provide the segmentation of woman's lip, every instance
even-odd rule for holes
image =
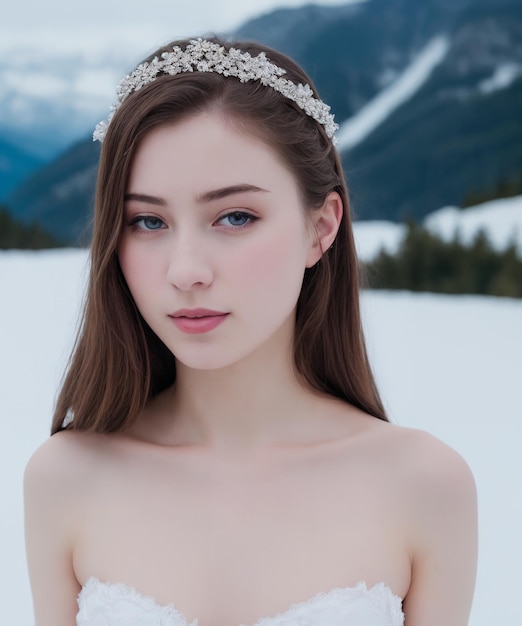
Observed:
[[[186,318],[193,318],[210,317],[227,315],[227,313],[225,312],[213,310],[202,308],[197,308],[195,309],[181,309],[171,314],[170,313],[170,317],[177,318],[183,317]]]
[[[194,315],[192,310],[191,315],[179,315],[178,312],[174,315],[170,316],[177,328],[187,334],[203,334],[211,331],[221,324],[228,317],[228,313],[221,313],[213,312],[212,314],[204,315]]]

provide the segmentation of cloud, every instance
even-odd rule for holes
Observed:
[[[307,4],[307,0],[248,0],[224,0],[218,3],[213,0],[197,0],[182,3],[169,0],[158,0],[144,11],[144,0],[118,0],[112,3],[105,0],[94,0],[74,2],[67,0],[47,0],[43,3],[36,0],[15,1],[3,8],[0,29],[0,52],[2,56],[8,51],[21,48],[33,50],[37,48],[61,52],[79,50],[91,55],[112,45],[113,49],[123,46],[142,56],[162,43],[175,38],[214,32],[220,33],[232,31],[249,18],[268,12],[281,6],[295,7]],[[360,2],[366,0],[316,0],[317,4],[332,6]]]

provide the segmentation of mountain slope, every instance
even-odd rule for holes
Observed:
[[[470,194],[494,187],[522,168],[522,0],[424,0],[368,0],[364,3],[342,7],[308,7],[278,10],[245,24],[235,35],[241,39],[258,39],[293,55],[311,74],[326,102],[331,105],[338,121],[363,132],[358,142],[347,142],[350,149],[341,151],[357,218],[399,220],[409,217],[420,218],[443,205],[460,205]],[[8,204],[14,213],[27,221],[38,220],[58,236],[74,241],[85,227],[93,197],[97,148],[88,137],[30,179],[8,197]],[[389,92],[425,52],[427,45],[438,39],[445,47],[423,79],[402,99],[395,100],[373,125],[362,130],[356,114],[377,104],[387,88]]]
[[[512,5],[501,10],[484,8],[466,12],[451,34],[451,48],[446,57],[420,91],[382,123],[367,139],[344,156],[345,167],[349,175],[358,213],[366,218],[380,218],[392,215],[396,219],[421,217],[445,204],[461,204],[469,191],[482,191],[520,171],[522,159],[522,47],[517,42],[522,41],[522,5]],[[493,80],[502,68],[508,66],[516,69],[512,74],[512,82]]]
[[[79,245],[86,242],[89,235],[99,151],[99,145],[90,139],[74,145],[57,159],[34,174],[8,198],[8,205],[19,219],[25,222],[35,222],[39,223],[61,240]]]
[[[337,134],[338,142],[337,149],[342,152],[351,150],[383,123],[394,111],[407,102],[420,90],[430,77],[434,70],[447,54],[449,46],[448,37],[438,36],[429,41],[428,45],[420,52],[414,60],[392,83],[389,87],[384,89],[346,121],[341,126]]]
[[[0,200],[5,198],[21,181],[43,164],[43,160],[19,148],[0,138]]]
[[[464,10],[475,4],[477,0],[368,0],[360,4],[337,7],[318,7],[313,5],[297,9],[280,9],[245,24],[234,35],[240,38],[250,38],[276,48],[290,55],[305,67],[317,86],[323,99],[331,105],[339,121],[345,120],[357,111],[408,66],[429,40],[452,29]],[[498,6],[498,0],[479,0],[486,6]]]

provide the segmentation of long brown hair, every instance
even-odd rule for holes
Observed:
[[[254,133],[275,149],[296,177],[305,207],[312,211],[320,207],[330,192],[337,191],[343,200],[344,213],[335,242],[316,265],[306,270],[297,307],[294,344],[294,364],[297,374],[313,388],[341,399],[382,420],[387,420],[367,358],[359,309],[359,269],[354,244],[347,188],[339,156],[323,127],[287,98],[257,81],[246,83],[214,73],[191,72],[173,76],[163,75],[126,98],[110,123],[101,153],[96,192],[90,275],[83,320],[58,399],[52,425],[52,435],[62,429],[65,417],[73,418],[67,428],[100,432],[120,431],[131,425],[149,399],[175,382],[175,358],[144,321],[132,299],[119,265],[117,251],[123,220],[124,197],[135,151],[145,135],[152,129],[212,109],[222,111],[231,122],[246,132]],[[271,62],[285,69],[289,80],[313,86],[309,77],[289,58],[276,51],[254,43],[229,43],[213,38],[227,49],[232,46],[255,55],[264,50]],[[150,56],[149,60],[176,45],[184,48],[189,40],[171,43]]]

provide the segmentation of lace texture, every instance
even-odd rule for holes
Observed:
[[[355,586],[347,588],[337,588],[317,594],[308,600],[292,605],[288,610],[272,617],[261,618],[253,626],[403,626],[404,620],[401,598],[393,594],[389,588],[381,582],[368,589],[366,583],[362,582]],[[172,604],[161,606],[152,598],[140,593],[132,587],[122,584],[104,583],[91,576],[82,589],[78,598],[79,610],[76,621],[77,626],[198,626],[198,619],[189,622]]]

